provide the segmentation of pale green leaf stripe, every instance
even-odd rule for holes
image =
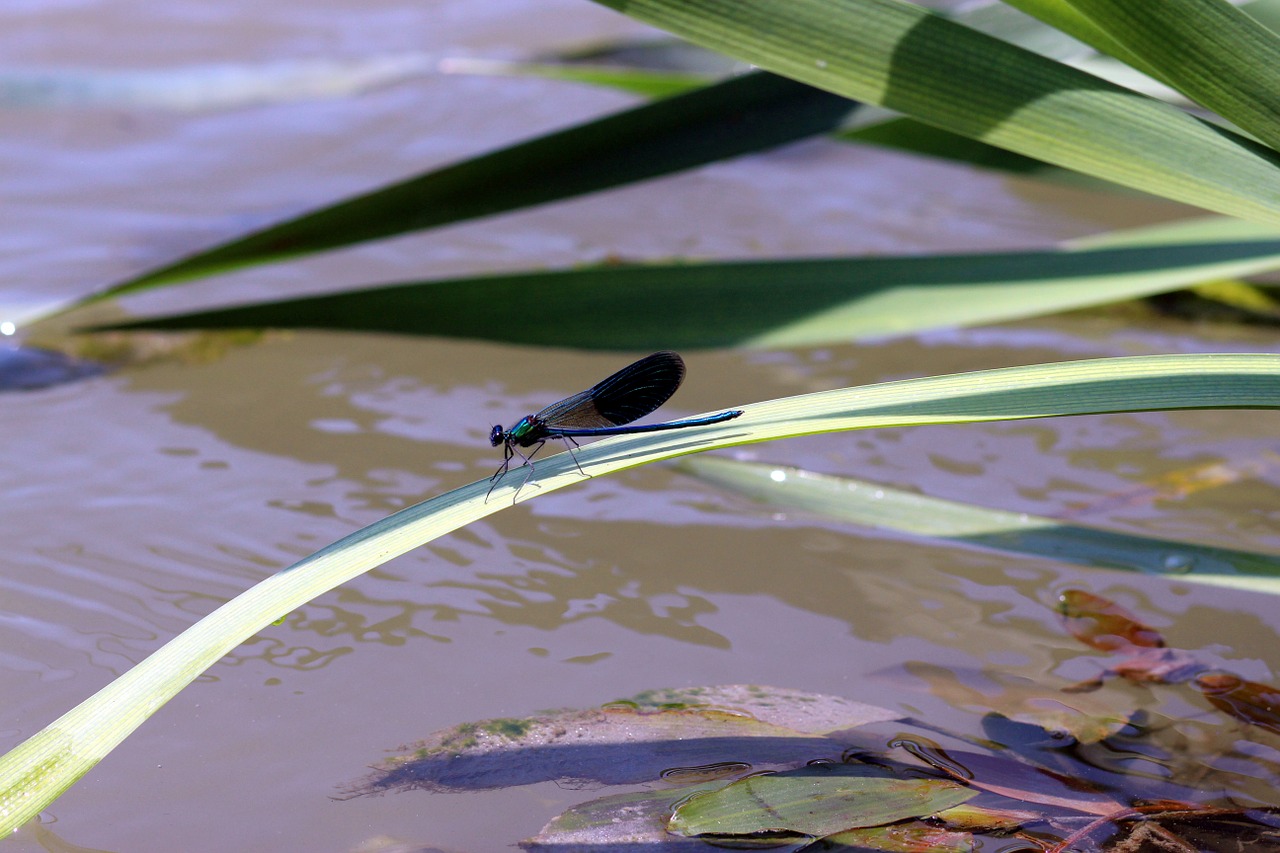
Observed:
[[[1263,241],[1280,238],[1280,234],[1274,227],[1226,217],[1204,216],[1200,217],[1106,232],[1069,241],[1063,245],[1077,249],[1117,247],[1160,246],[1176,246],[1186,243],[1223,243]]]
[[[966,280],[964,274],[938,281],[904,282],[892,287],[863,287],[859,295],[791,323],[781,324],[742,343],[749,347],[788,347],[907,334],[940,328],[996,323],[1150,296],[1211,279],[1254,275],[1277,268],[1280,255],[1264,252],[1269,242],[1256,244],[1257,254],[1247,258],[1209,260],[1207,253],[1229,244],[1166,245],[1163,252],[1151,251],[1148,265],[1138,261],[1130,269],[1107,268],[1104,249],[1058,253],[1058,265],[1064,275],[1051,275],[1052,254],[1028,253],[1026,261],[1045,260],[1044,278],[1029,275],[1021,279]],[[1201,263],[1183,266],[1174,261],[1174,255],[1206,252]],[[979,267],[986,256],[968,258],[954,257],[958,268]],[[1097,252],[1098,266],[1089,271],[1087,252]],[[1142,249],[1116,250],[1136,261]],[[1235,246],[1247,250],[1247,242]]]
[[[1067,0],[1003,0],[1009,5],[1093,47],[1102,54],[1116,58],[1148,74],[1156,76],[1155,69],[1147,65],[1140,57],[1129,52],[1123,43],[1119,42]]]
[[[1273,31],[1280,32],[1280,4],[1273,0],[1245,0],[1240,6],[1256,20]]]
[[[595,476],[693,452],[807,434],[876,427],[951,422],[972,422],[1139,410],[1229,407],[1280,409],[1280,356],[1267,354],[1162,356],[1071,362],[918,379],[830,391],[749,405],[739,419],[694,430],[631,435],[605,439],[577,450],[577,462]],[[11,830],[37,814],[187,684],[254,633],[319,595],[403,553],[510,505],[522,473],[506,477],[486,503],[487,480],[476,482],[401,511],[356,532],[268,578],[215,611],[71,711],[0,759],[0,831]],[[537,463],[536,475],[519,494],[523,500],[581,481],[575,461],[563,452]]]
[[[1023,556],[1044,557],[1082,565],[1167,575],[1174,579],[1217,585],[1249,585],[1258,590],[1280,595],[1280,556],[1128,534],[1022,513],[1011,512],[925,496],[866,481],[815,473],[793,467],[715,458],[693,458],[680,463],[683,470],[713,484],[739,492],[776,508],[809,512],[860,525],[947,540]]]
[[[926,122],[1022,154],[1176,200],[1257,221],[1280,224],[1280,174],[1275,153],[1199,121],[1177,109],[946,20],[919,7],[893,0],[596,0],[602,4],[701,44],[820,88],[899,111]]]
[[[1157,2],[1137,2],[1110,0],[1069,0],[1070,4],[1151,69],[1155,75],[1201,105],[1208,108],[1274,147],[1280,146],[1280,37],[1225,0],[1161,0]]]

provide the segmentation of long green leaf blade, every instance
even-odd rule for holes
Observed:
[[[857,106],[844,98],[772,75],[756,72],[521,143],[362,195],[249,235],[153,271],[99,293],[98,299],[251,264],[301,255],[514,210],[637,181],[772,147],[837,128]]]
[[[1137,3],[1108,0],[1069,0],[1070,4],[1166,82],[1195,101],[1251,133],[1274,148],[1280,146],[1280,37],[1225,0],[1164,0],[1158,3]]]
[[[595,476],[705,450],[799,435],[888,426],[989,421],[1112,412],[1223,407],[1280,409],[1280,356],[1269,354],[1159,356],[1059,363],[901,381],[817,393],[745,406],[741,418],[695,430],[648,433],[608,438],[576,450],[576,459],[565,452],[539,461],[535,474],[517,491],[520,477],[506,477],[486,500],[489,483],[484,479],[395,513],[348,536],[268,578],[210,614],[84,702],[0,758],[0,832],[10,831],[37,814],[191,681],[250,636],[315,597],[399,555],[510,505],[582,481],[579,466]]]
[[[1154,69],[1146,65],[1141,58],[1129,52],[1126,47],[1082,12],[1068,0],[1004,0],[1011,6],[1091,46],[1101,53],[1119,59],[1146,73],[1154,73]]]
[[[1176,200],[1260,222],[1280,224],[1280,170],[1276,153],[1206,124],[1170,106],[946,20],[922,8],[892,0],[596,0],[606,6],[700,44],[832,92],[893,109],[939,127],[1032,157]]]
[[[117,329],[173,329],[257,327],[341,329],[493,340],[516,344],[607,349],[800,346],[910,333],[932,328],[998,322],[1165,292],[1206,280],[1259,273],[1280,266],[1280,240],[1251,240],[1250,227],[1234,229],[1250,236],[1233,239],[1231,232],[1204,242],[1038,252],[591,268],[578,270],[413,283],[143,320],[109,327]]]

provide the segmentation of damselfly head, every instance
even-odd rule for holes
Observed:
[[[503,442],[504,431],[502,425],[494,425],[491,431],[489,438],[491,445],[495,447],[500,446]]]

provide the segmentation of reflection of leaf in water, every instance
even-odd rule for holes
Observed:
[[[1124,810],[1125,805],[1114,796],[1085,781],[996,755],[950,750],[943,751],[922,740],[901,739],[889,745],[901,746],[936,770],[950,774],[969,785],[1019,802],[1036,804],[1088,814],[1105,815]]]
[[[1153,505],[1161,501],[1181,501],[1198,492],[1221,487],[1273,473],[1280,464],[1280,455],[1270,451],[1265,451],[1256,457],[1238,460],[1218,461],[1190,466],[1165,473],[1132,488],[1110,494],[1086,504],[1077,504],[1058,517],[1073,518],[1089,515],[1105,518],[1119,514],[1121,509]]]
[[[961,667],[943,667],[921,662],[909,662],[904,668],[928,683],[931,693],[955,707],[983,713],[995,710],[1010,719],[1031,724],[1048,731],[1068,734],[1080,743],[1096,743],[1123,730],[1131,722],[1128,713],[1117,710],[1110,694],[1085,695],[1065,694],[1036,680],[997,670],[977,670]]]
[[[1157,574],[1176,573],[1181,580],[1222,585],[1244,585],[1260,591],[1280,593],[1280,556],[1131,534],[1045,517],[935,498],[873,482],[821,474],[793,467],[720,458],[685,458],[678,463],[681,470],[720,487],[733,490],[773,507],[803,512],[883,530],[936,539],[1022,556],[1043,557],[1084,565]]]
[[[34,390],[98,375],[105,373],[105,366],[77,360],[58,352],[32,347],[12,347],[0,345],[0,392]]]

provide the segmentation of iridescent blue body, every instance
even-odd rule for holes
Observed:
[[[684,361],[675,352],[658,352],[631,364],[587,390],[552,404],[536,414],[525,416],[508,431],[499,425],[493,427],[490,434],[491,445],[504,447],[504,462],[491,478],[490,494],[517,454],[530,470],[520,489],[533,473],[532,457],[549,438],[563,439],[571,453],[578,437],[593,437],[680,429],[719,423],[741,416],[742,410],[732,410],[706,416],[658,424],[634,425],[630,423],[657,409],[677,390],[685,375]],[[534,448],[526,455],[516,448]]]

